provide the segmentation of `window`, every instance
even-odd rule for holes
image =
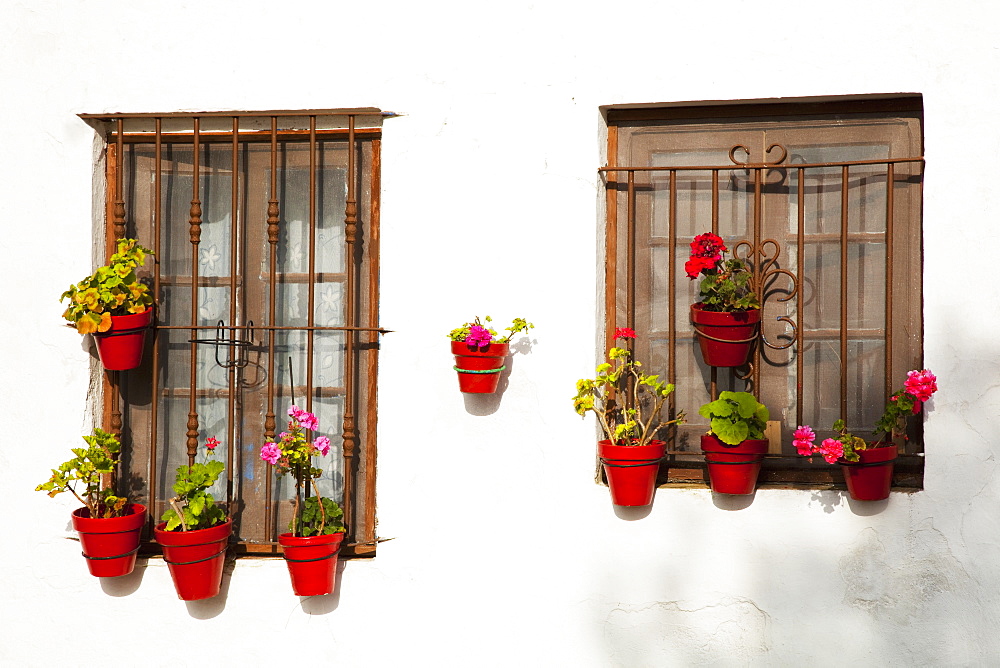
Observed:
[[[795,456],[790,434],[798,424],[811,424],[822,439],[841,416],[853,432],[866,437],[882,412],[888,393],[902,385],[907,370],[922,367],[921,224],[922,178],[922,103],[919,94],[747,102],[612,106],[603,109],[608,125],[608,166],[602,169],[607,194],[605,323],[608,341],[615,326],[630,326],[638,330],[637,357],[678,385],[671,410],[686,409],[689,422],[670,434],[669,460],[661,469],[661,482],[690,483],[705,479],[697,437],[708,428],[696,409],[722,390],[749,390],[768,406],[773,421],[780,422],[780,444],[775,437],[760,476],[761,484],[815,486],[840,482],[830,466]],[[682,271],[694,236],[708,230],[723,236],[729,248],[752,263],[763,308],[762,336],[750,365],[733,370],[707,368],[701,361],[688,315],[689,305],[697,300],[697,284]],[[921,429],[917,423],[896,466],[895,487],[922,487]]]
[[[211,493],[228,504],[238,542],[245,553],[277,553],[276,534],[286,531],[291,512],[290,479],[277,482],[259,455],[261,445],[285,429],[288,407],[294,402],[317,415],[322,433],[335,445],[321,463],[320,492],[342,504],[348,529],[343,554],[371,555],[375,548],[376,368],[380,326],[378,320],[379,157],[382,112],[376,109],[253,112],[232,112],[166,115],[83,115],[108,131],[108,244],[123,236],[134,236],[155,252],[155,262],[146,262],[146,276],[156,295],[155,325],[142,367],[134,371],[106,374],[105,426],[121,434],[127,452],[122,465],[133,497],[148,505],[154,520],[164,511],[177,467],[203,455],[206,437],[219,438],[227,473]]]

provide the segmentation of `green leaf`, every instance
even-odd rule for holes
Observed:
[[[734,423],[730,421],[722,419],[713,419],[711,423],[711,430],[717,437],[725,443],[732,445],[736,445],[747,439],[749,435],[749,428],[745,422],[738,422]]]

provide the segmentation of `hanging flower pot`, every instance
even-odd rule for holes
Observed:
[[[504,362],[509,353],[509,343],[488,343],[479,347],[463,342],[451,341],[451,350],[456,362],[454,368],[458,373],[460,391],[464,393],[493,393],[497,390],[501,372],[505,369]]]
[[[200,600],[216,596],[220,591],[226,551],[232,526],[231,519],[209,528],[187,531],[165,531],[166,522],[156,525],[154,532],[157,541],[162,547],[164,560],[167,564],[179,599],[187,601]]]
[[[622,506],[643,506],[651,504],[654,496],[659,464],[665,453],[665,441],[653,440],[643,446],[615,445],[606,439],[599,442],[599,455],[605,471],[613,503]]]
[[[763,459],[768,450],[769,441],[765,439],[747,439],[736,445],[730,445],[722,441],[713,434],[701,435],[701,446],[705,455],[712,491],[725,494],[744,495],[753,494]]]
[[[860,462],[851,462],[841,459],[836,462],[841,465],[851,499],[862,501],[874,501],[888,498],[892,481],[895,460],[897,456],[896,448],[890,444],[885,447],[879,447],[881,443],[874,443],[864,450],[857,450]]]
[[[127,370],[137,368],[141,363],[146,336],[152,317],[153,309],[149,308],[144,313],[116,316],[111,316],[111,327],[105,333],[93,333],[102,365],[109,370]]]
[[[146,507],[140,504],[129,505],[129,514],[120,517],[106,518],[92,518],[87,507],[79,508],[72,513],[72,526],[79,534],[83,555],[87,562],[91,575],[98,577],[117,577],[129,574],[133,570],[140,540],[140,532],[146,521]]]
[[[698,336],[701,353],[706,364],[717,367],[735,367],[744,365],[749,361],[758,333],[761,314],[759,309],[729,312],[704,311],[701,303],[691,304],[691,321]]]
[[[343,532],[307,537],[296,537],[289,533],[280,534],[278,538],[279,543],[284,549],[283,556],[286,562],[291,579],[293,591],[297,596],[316,596],[333,593],[335,585],[335,574],[339,549],[344,536]]]

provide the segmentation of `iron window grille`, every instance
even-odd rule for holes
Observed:
[[[318,485],[343,506],[348,531],[342,552],[346,556],[372,556],[375,550],[376,379],[381,328],[378,318],[380,150],[382,119],[394,115],[374,108],[322,110],[164,114],[83,114],[107,139],[107,249],[111,253],[116,239],[133,235],[155,252],[140,277],[154,289],[156,313],[143,364],[137,371],[105,373],[104,422],[126,445],[121,471],[132,498],[149,506],[152,523],[164,512],[177,466],[194,463],[207,436],[219,437],[226,473],[212,493],[225,503],[234,521],[235,541],[243,554],[274,554],[291,513],[289,480],[275,481],[270,465],[259,459],[260,446],[284,431],[287,409],[293,402],[318,415],[320,429],[334,444]]]
[[[639,334],[636,357],[677,385],[668,410],[686,409],[689,422],[666,433],[669,457],[660,470],[660,483],[704,485],[707,478],[697,439],[708,427],[696,409],[726,389],[751,391],[770,408],[772,421],[781,422],[761,471],[761,485],[842,487],[841,475],[826,463],[799,457],[791,445],[791,432],[800,424],[811,424],[821,439],[832,435],[832,423],[842,416],[851,431],[867,438],[891,391],[901,386],[907,370],[922,367],[922,103],[919,94],[839,98],[655,105],[621,105],[602,108],[608,125],[607,165],[599,170],[606,187],[605,337],[610,345],[615,327],[633,327]],[[687,307],[697,300],[697,281],[690,281],[682,271],[694,236],[708,230],[722,236],[735,254],[748,260],[763,307],[761,334],[750,364],[733,370],[705,366],[697,352]],[[894,489],[922,488],[922,427],[915,419],[896,465]]]

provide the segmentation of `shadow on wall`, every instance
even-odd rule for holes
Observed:
[[[499,408],[503,395],[509,386],[509,381],[515,365],[516,354],[526,355],[530,353],[537,340],[532,340],[527,337],[523,337],[510,345],[510,354],[506,360],[504,370],[500,372],[499,384],[495,393],[482,394],[468,393],[462,393],[466,411],[469,415],[480,416],[486,416],[495,413]]]
[[[229,589],[236,569],[236,559],[227,556],[219,595],[208,599],[184,602],[190,617],[199,620],[208,620],[219,616],[225,609],[228,602]],[[115,597],[123,597],[133,595],[139,589],[144,579],[150,558],[139,558],[132,573],[124,576],[111,578],[100,578],[101,587],[105,594]],[[338,560],[336,569],[334,593],[322,596],[299,596],[301,610],[308,615],[326,615],[338,609],[340,601],[340,590],[343,573],[346,567],[346,561]],[[286,581],[286,588],[276,590],[270,594],[276,598],[293,596],[290,581]],[[169,579],[167,568],[155,569]],[[269,559],[279,566],[285,569],[281,559]],[[170,591],[173,595],[173,585],[171,581]]]

